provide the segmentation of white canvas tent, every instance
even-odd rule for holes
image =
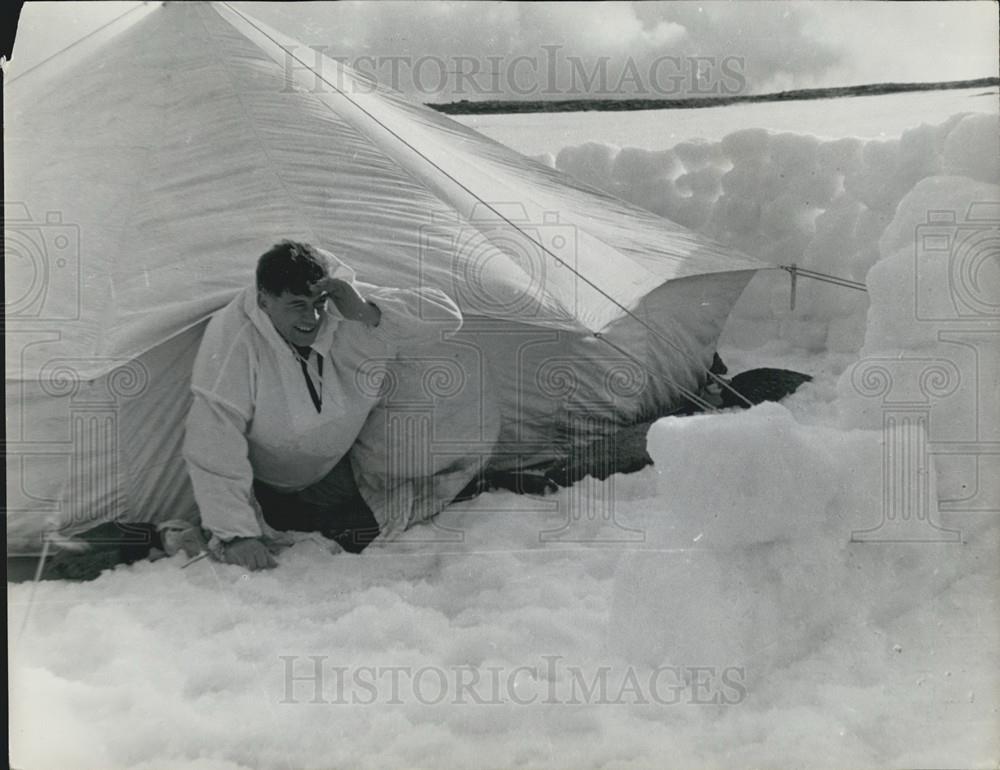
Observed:
[[[453,296],[467,318],[463,332],[416,359],[393,363],[397,386],[387,405],[422,418],[419,459],[375,457],[363,433],[354,459],[392,488],[451,472],[451,483],[429,493],[447,496],[476,465],[456,459],[475,457],[500,468],[558,456],[570,443],[598,436],[671,404],[701,385],[728,312],[754,271],[766,266],[567,177],[361,77],[224,4],[177,3],[143,10],[79,47],[61,68],[58,58],[5,88],[5,189],[8,536],[11,549],[34,548],[46,529],[69,531],[112,518],[146,521],[197,515],[180,452],[191,365],[206,319],[251,281],[256,257],[280,238],[302,239],[332,250],[354,267],[362,281],[392,286],[434,285]],[[394,430],[382,411],[365,430]]]

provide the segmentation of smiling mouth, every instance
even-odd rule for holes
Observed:
[[[308,328],[296,326],[295,325],[294,329],[299,332],[303,334],[309,334],[316,330],[317,326],[308,327]]]

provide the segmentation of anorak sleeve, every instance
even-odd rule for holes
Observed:
[[[215,318],[207,330],[196,360],[192,377],[193,402],[186,421],[183,451],[203,525],[222,541],[238,537],[258,537],[264,534],[264,527],[253,491],[253,470],[249,459],[248,432],[254,411],[255,359],[245,337],[245,328],[236,333],[214,325]]]
[[[203,526],[224,542],[237,537],[260,537],[263,533],[253,492],[253,473],[248,457],[247,420],[229,406],[195,391],[193,403],[187,419],[183,453],[192,483]]]
[[[445,293],[435,288],[401,289],[380,287],[372,289],[365,294],[366,299],[376,305],[381,313],[381,322],[373,330],[374,334],[392,347],[401,350],[438,341],[460,329],[463,322],[462,314],[455,302]]]

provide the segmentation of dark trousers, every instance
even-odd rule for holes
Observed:
[[[261,507],[265,521],[276,530],[316,531],[334,540],[348,552],[359,553],[379,535],[379,526],[371,510],[362,497],[355,482],[349,459],[346,455],[325,477],[315,484],[296,493],[284,493],[258,480],[254,480],[254,492]]]

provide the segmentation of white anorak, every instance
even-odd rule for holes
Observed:
[[[287,493],[299,491],[321,480],[347,454],[377,401],[387,366],[401,351],[436,342],[461,328],[462,315],[445,293],[429,288],[407,290],[376,287],[357,282],[359,293],[381,311],[381,321],[374,327],[344,319],[330,300],[307,362],[311,380],[321,395],[322,410],[317,411],[309,392],[299,358],[292,346],[278,334],[266,313],[258,305],[256,288],[247,288],[209,321],[192,374],[193,405],[188,415],[183,450],[204,527],[220,540],[269,535],[252,489],[255,478]],[[368,500],[382,491],[366,490],[363,477],[358,477],[360,493]],[[323,355],[323,370],[320,378],[316,354]]]

